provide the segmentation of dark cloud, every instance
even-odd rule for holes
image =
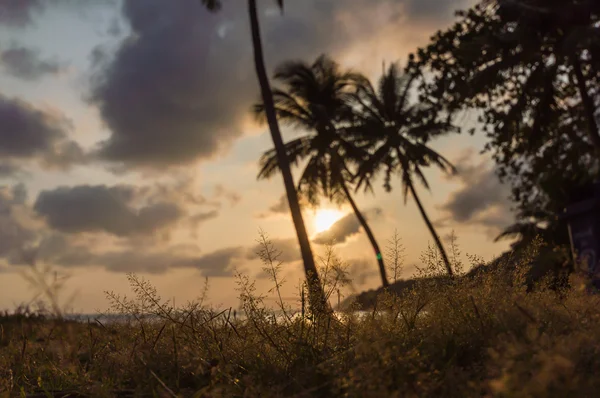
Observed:
[[[473,159],[476,156],[471,150],[459,158],[455,164],[459,173],[453,178],[459,181],[463,187],[451,193],[448,201],[440,208],[446,213],[446,217],[439,221],[443,224],[453,223],[477,225],[489,228],[492,235],[512,222],[511,205],[509,200],[510,188],[500,182],[493,167],[485,161],[475,163]]]
[[[216,277],[223,276],[231,276],[233,273],[233,260],[241,258],[244,254],[246,249],[242,247],[231,247],[229,248],[224,248],[202,256],[195,259],[187,260],[185,265],[201,270],[203,275]]]
[[[22,172],[21,168],[17,165],[11,162],[4,161],[0,161],[0,179],[5,178],[13,177],[16,176]]]
[[[18,265],[23,262],[23,257],[33,259],[47,263],[67,267],[94,265],[94,255],[90,248],[85,245],[70,240],[70,236],[65,234],[54,232],[47,234],[40,240],[38,244],[30,247],[22,257],[12,259],[14,264]]]
[[[361,226],[354,213],[349,213],[336,222],[327,230],[317,235],[313,240],[314,243],[322,245],[331,244],[329,243],[337,244],[344,243],[349,238],[359,232]],[[363,212],[364,217],[369,221],[381,215],[383,210],[379,208],[374,208]]]
[[[17,99],[9,99],[0,95],[0,155],[12,157],[31,157],[49,151],[53,146],[56,141],[66,136],[66,132],[68,128],[68,121],[35,109],[25,102]]]
[[[72,127],[71,121],[62,116],[36,109],[29,104],[18,99],[10,99],[0,95],[0,156],[14,160],[32,159],[36,158],[45,165],[55,167],[66,168],[75,163],[85,163],[85,156],[83,151],[77,143],[68,139],[67,133]]]
[[[65,66],[55,60],[46,60],[41,58],[39,51],[23,46],[14,46],[5,50],[0,53],[0,64],[6,73],[14,77],[25,80],[37,80],[46,75],[55,75],[60,73],[65,70]]]
[[[2,0],[0,3],[0,23],[12,27],[23,27],[32,23],[34,14],[44,10],[44,0]]]
[[[42,191],[35,202],[34,208],[36,212],[44,217],[51,228],[67,233],[90,232],[105,232],[119,236],[128,236],[150,234],[170,226],[182,218],[185,213],[178,204],[170,202],[161,202],[148,204],[137,208],[131,205],[130,201],[133,195],[133,188],[125,186],[109,187],[102,185],[92,186],[84,185],[73,187],[61,187],[47,191]]]
[[[99,156],[112,161],[149,166],[159,166],[189,163],[198,158],[210,158],[242,133],[237,123],[245,114],[248,96],[238,84],[234,70],[237,66],[223,59],[232,48],[226,43],[220,44],[215,29],[219,17],[204,11],[199,1],[187,0],[168,2],[153,0],[142,2],[129,0],[124,2],[124,14],[134,32],[118,51],[113,60],[96,78],[90,100],[99,107],[104,121],[112,132],[111,138],[100,144]]]
[[[197,0],[164,1],[160,0],[124,0],[123,5],[124,21],[130,25],[131,33],[112,57],[96,57],[99,61],[92,83],[89,101],[96,105],[111,134],[107,140],[99,143],[97,155],[106,160],[131,166],[159,168],[209,159],[228,147],[242,134],[251,104],[259,97],[254,68],[246,7],[235,2],[225,2],[223,9],[217,14],[208,13]],[[270,70],[283,61],[292,59],[309,60],[322,53],[338,56],[358,42],[364,42],[380,31],[381,26],[397,26],[399,30],[404,29],[411,12],[426,13],[416,0],[407,1],[383,0],[375,5],[365,0],[309,0],[288,2],[284,16],[265,1],[261,22],[267,64]],[[439,8],[429,7],[439,13]]]

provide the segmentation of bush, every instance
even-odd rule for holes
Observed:
[[[0,317],[0,394],[40,394],[44,396],[64,396],[65,392],[97,397],[131,396],[238,397],[331,397],[399,397],[532,396],[537,397],[596,396],[600,381],[595,375],[600,369],[600,297],[589,294],[584,278],[572,274],[568,286],[555,287],[550,280],[539,281],[532,290],[525,284],[530,261],[491,267],[466,277],[454,251],[456,277],[448,278],[433,248],[424,254],[417,279],[400,292],[391,289],[381,292],[368,312],[355,311],[351,306],[343,312],[316,311],[305,304],[306,288],[299,291],[300,311],[295,314],[278,292],[281,285],[279,254],[266,236],[262,235],[260,255],[273,282],[273,292],[279,299],[277,310],[269,309],[247,276],[237,274],[243,316],[230,309],[215,309],[204,304],[208,281],[201,299],[178,308],[163,300],[149,282],[128,274],[134,299],[107,293],[113,311],[84,323],[53,316],[39,317],[22,309]],[[332,302],[338,300],[339,291],[350,283],[345,265],[330,248],[319,265],[325,291]],[[128,314],[120,322],[106,322],[110,314]],[[482,261],[473,257],[474,266]],[[540,248],[533,247],[531,257]]]

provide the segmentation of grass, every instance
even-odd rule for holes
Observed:
[[[530,260],[540,247],[532,247],[528,256],[466,276],[454,252],[454,266],[462,276],[450,279],[443,276],[443,265],[432,248],[423,255],[417,280],[402,292],[383,291],[367,313],[350,310],[331,314],[309,308],[304,287],[298,293],[302,311],[295,314],[278,292],[281,285],[279,254],[266,236],[262,235],[260,255],[273,282],[273,293],[279,298],[278,309],[269,309],[246,275],[237,275],[238,290],[245,316],[240,318],[233,310],[210,308],[202,299],[177,308],[163,299],[149,282],[128,274],[134,298],[107,293],[113,312],[130,314],[127,321],[108,323],[99,319],[85,323],[70,321],[58,316],[20,309],[0,316],[0,396],[30,396],[49,397],[70,396],[111,397],[142,396],[175,397],[469,397],[473,396],[534,397],[596,396],[600,386],[600,303],[600,297],[589,293],[585,279],[573,274],[567,286],[557,288],[549,279],[538,281],[532,290],[526,283]],[[335,302],[342,287],[350,283],[344,263],[330,249],[320,263],[324,288],[331,300]],[[387,261],[393,267],[401,267],[401,261]],[[390,251],[399,257],[403,250]]]

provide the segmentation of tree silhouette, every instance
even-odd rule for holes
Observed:
[[[417,74],[421,73],[430,77],[421,88],[421,101],[434,105],[451,114],[460,111],[476,111],[483,129],[489,140],[485,148],[496,161],[500,178],[512,186],[512,198],[517,204],[517,219],[521,226],[534,223],[529,230],[557,224],[554,219],[567,204],[568,189],[600,177],[600,132],[598,127],[600,97],[600,2],[591,0],[487,0],[458,15],[462,18],[452,27],[435,35],[431,43],[411,57],[409,72]],[[566,180],[563,176],[574,176]]]
[[[341,71],[338,64],[325,56],[321,56],[311,65],[301,62],[286,62],[276,69],[275,79],[284,84],[284,89],[275,89],[273,94],[277,116],[281,122],[309,133],[286,143],[286,153],[290,163],[297,165],[301,160],[308,159],[298,183],[298,191],[306,197],[311,205],[318,206],[321,195],[337,203],[348,202],[366,233],[375,253],[378,263],[383,286],[389,286],[386,274],[386,270],[379,246],[365,218],[356,205],[349,188],[354,176],[351,170],[352,164],[360,164],[366,155],[343,136],[345,129],[352,121],[352,106],[356,89],[365,78],[361,75],[347,71]],[[261,157],[258,178],[270,178],[275,172],[280,171],[276,151],[270,149]],[[260,103],[253,108],[260,121],[264,121],[265,111],[264,103]]]
[[[285,149],[281,133],[278,124],[270,85],[266,71],[261,38],[259,21],[257,11],[256,0],[248,0],[248,7],[253,47],[255,68],[261,91],[262,98],[265,105],[265,114],[275,149],[277,159],[283,179],[289,206],[299,243],[310,294],[309,298],[314,309],[329,309],[322,287],[316,266],[302,214],[289,163],[285,153]],[[219,9],[221,5],[220,0],[200,0],[211,12]],[[278,5],[283,12],[283,0],[277,0]]]
[[[267,76],[262,47],[259,22],[256,7],[256,0],[249,0],[248,5],[250,17],[256,71],[261,89],[262,98],[265,106],[265,114],[275,149],[278,162],[283,178],[289,206],[301,249],[301,253],[310,293],[313,308],[328,308],[316,266],[302,214],[290,167],[278,123],[270,84]],[[279,6],[283,8],[283,2],[279,0]]]
[[[449,276],[454,274],[445,249],[419,198],[415,188],[415,177],[425,188],[431,189],[421,168],[434,165],[447,172],[455,172],[453,166],[441,155],[426,145],[431,137],[455,130],[447,120],[439,120],[438,113],[430,107],[417,103],[411,104],[409,97],[415,79],[411,76],[404,76],[399,73],[396,65],[392,64],[379,80],[377,88],[373,87],[370,82],[364,81],[356,97],[359,105],[356,111],[357,119],[351,130],[355,142],[359,147],[369,149],[370,155],[359,167],[357,173],[357,189],[363,185],[366,189],[372,189],[371,180],[378,172],[383,171],[385,175],[384,186],[387,191],[391,191],[391,178],[393,174],[400,174],[402,183],[405,204],[409,193],[413,197],[442,257]]]

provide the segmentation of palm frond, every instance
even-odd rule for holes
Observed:
[[[417,176],[423,186],[429,191],[431,190],[430,186],[426,178],[421,169],[418,165],[413,166],[413,171],[412,173]]]
[[[285,144],[285,152],[290,164],[296,165],[310,153],[311,147],[311,136],[304,136],[293,140]],[[277,154],[274,148],[265,152],[261,157],[259,161],[259,172],[257,176],[258,179],[270,179],[274,174],[280,170]]]
[[[381,145],[378,149],[360,164],[356,172],[354,181],[356,184],[356,190],[374,178],[378,172],[385,168],[387,165],[391,164],[390,154],[387,146]]]
[[[533,238],[539,235],[544,231],[534,223],[526,222],[518,222],[508,227],[501,232],[494,240],[496,242],[507,239],[513,239],[517,238],[522,240],[529,238]]]
[[[428,162],[432,162],[439,167],[442,171],[451,173],[452,174],[456,174],[457,170],[453,164],[447,159],[445,157],[426,145],[421,143],[420,142],[417,146],[422,155]]]
[[[325,196],[329,189],[328,171],[326,165],[323,164],[322,159],[318,156],[312,156],[303,171],[298,182],[298,191],[307,199],[310,204],[314,206],[318,205],[321,194]]]

